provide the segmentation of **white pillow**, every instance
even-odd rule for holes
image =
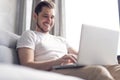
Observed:
[[[11,32],[3,30],[0,30],[0,45],[2,45],[12,48],[16,48],[16,42],[17,40],[20,36]]]
[[[18,58],[18,56],[15,49],[10,48],[5,46],[0,45],[0,63],[5,63],[14,64],[18,64],[19,63]]]

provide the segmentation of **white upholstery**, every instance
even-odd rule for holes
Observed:
[[[19,36],[13,33],[7,31],[1,30],[0,31],[0,45],[1,45],[11,48],[15,48],[16,46],[16,41],[19,37]]]
[[[13,33],[7,31],[1,30],[0,31],[0,63],[8,63],[12,64],[10,63],[14,64],[18,64],[19,62],[17,54],[18,55],[16,52],[16,42],[19,37],[19,36]]]
[[[41,71],[25,67],[21,66],[13,65],[4,65],[0,64],[0,80],[84,80],[76,77],[74,77],[65,75],[49,72],[45,71]]]
[[[17,55],[15,49],[9,48],[5,46],[1,46],[0,44],[0,62],[2,63],[6,63],[10,64],[13,63],[17,64],[18,62]]]

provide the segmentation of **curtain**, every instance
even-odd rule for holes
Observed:
[[[30,24],[31,26],[30,22],[31,24],[31,10],[32,6],[31,8],[32,4],[32,0],[18,0],[17,3],[17,11],[16,15],[17,13],[16,18],[16,30],[17,34],[21,35],[23,32],[29,29],[30,29]]]
[[[120,0],[118,0],[118,4],[119,14],[119,25],[120,23]]]
[[[16,34],[21,35],[24,30],[25,19],[24,15],[25,17],[24,13],[25,15],[25,0],[17,0],[17,6],[16,10],[17,8],[16,15]]]
[[[55,25],[52,31],[52,33],[53,35],[65,37],[65,30],[66,32],[65,27],[65,13],[64,8],[65,4],[64,6],[64,0],[54,0],[56,5],[56,12],[55,21]]]

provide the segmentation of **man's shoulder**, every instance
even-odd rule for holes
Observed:
[[[35,32],[36,31],[31,30],[27,30],[25,31],[24,31],[22,35],[36,35]]]
[[[35,33],[33,30],[27,30],[22,33],[24,34]]]

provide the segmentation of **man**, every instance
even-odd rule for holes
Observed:
[[[119,67],[119,65],[107,67],[99,66],[88,66],[81,68],[68,69],[56,70],[52,70],[52,67],[58,65],[65,65],[75,63],[76,61],[77,52],[72,49],[65,40],[64,38],[56,36],[49,34],[49,32],[52,28],[54,25],[55,12],[54,7],[54,3],[45,1],[42,1],[36,6],[34,15],[34,19],[36,23],[36,27],[35,31],[29,30],[30,31],[25,31],[22,35],[20,39],[18,40],[17,44],[17,48],[20,60],[20,63],[23,65],[37,69],[51,71],[63,74],[75,76],[86,79],[87,80],[118,80],[120,79],[118,75],[119,73],[120,75],[120,70],[116,71],[119,68],[115,69],[113,68],[118,67]],[[114,69],[115,74],[112,74],[112,73]]]

